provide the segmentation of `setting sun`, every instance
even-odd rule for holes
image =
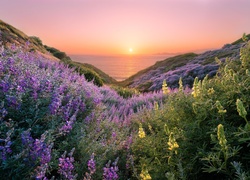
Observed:
[[[129,52],[132,53],[133,52],[133,48],[129,48]]]

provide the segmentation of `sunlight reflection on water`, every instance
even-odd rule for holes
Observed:
[[[133,75],[139,71],[148,67],[154,64],[158,61],[161,61],[171,56],[169,55],[132,55],[134,56],[125,55],[117,56],[119,55],[114,56],[110,56],[90,55],[70,55],[71,59],[75,61],[83,63],[87,63],[93,65],[109,75],[118,81],[121,81]]]

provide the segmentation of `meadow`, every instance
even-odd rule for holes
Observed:
[[[202,80],[195,79],[192,89],[185,88],[180,77],[178,89],[170,89],[164,80],[162,90],[157,92],[140,93],[134,89],[115,87],[104,85],[99,87],[85,79],[85,77],[63,63],[51,61],[33,52],[28,52],[19,47],[14,45],[0,49],[0,160],[0,174],[7,179],[36,179],[40,180],[51,179],[82,179],[86,180],[141,179],[145,180],[154,179],[239,179],[243,180],[250,178],[250,156],[249,152],[250,140],[249,108],[250,100],[250,42],[243,38],[247,42],[241,49],[240,58],[235,60],[228,59],[224,62],[216,59],[220,67],[216,75],[212,79],[207,76]]]

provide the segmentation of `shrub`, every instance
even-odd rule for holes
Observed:
[[[248,149],[250,136],[249,115],[249,85],[250,77],[249,73],[250,47],[250,41],[241,50],[241,58],[234,61],[227,59],[225,64],[222,64],[215,78],[211,79],[206,78],[202,81],[195,79],[193,87],[192,94],[187,94],[182,91],[177,93],[168,95],[169,97],[165,104],[160,108],[156,107],[153,111],[147,111],[134,119],[132,126],[139,134],[132,145],[132,154],[134,161],[133,167],[134,177],[139,178],[146,171],[152,179],[210,179],[214,178],[219,179],[245,179],[249,178],[249,160]],[[146,135],[140,136],[142,130]]]

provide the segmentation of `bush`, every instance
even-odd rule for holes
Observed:
[[[139,134],[132,145],[132,152],[134,159],[134,165],[133,169],[135,178],[145,177],[145,173],[153,179],[222,179],[245,179],[249,178],[249,164],[250,156],[248,155],[250,135],[249,114],[249,98],[250,94],[249,91],[250,75],[249,71],[250,65],[250,41],[241,50],[241,56],[240,60],[233,60],[227,59],[226,63],[222,65],[216,77],[212,79],[205,78],[202,82],[196,78],[194,82],[192,94],[186,94],[181,90],[175,94],[169,95],[168,101],[159,109],[157,106],[153,112],[146,112],[138,118],[134,118],[133,128],[137,130]],[[139,135],[144,133],[144,137]]]

